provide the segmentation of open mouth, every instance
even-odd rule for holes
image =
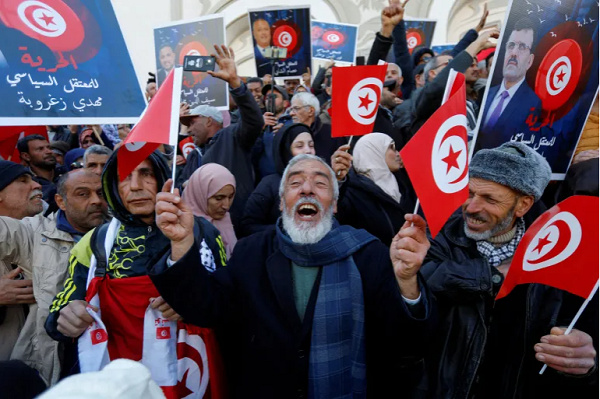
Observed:
[[[482,226],[487,223],[487,220],[480,218],[472,216],[467,216],[466,220],[469,228],[476,229]]]
[[[318,209],[316,205],[308,203],[304,203],[304,204],[299,205],[296,213],[299,215],[302,220],[310,220],[318,214]]]

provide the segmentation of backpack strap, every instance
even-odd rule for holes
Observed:
[[[92,252],[96,259],[97,263],[95,273],[95,277],[99,277],[103,278],[106,274],[107,262],[107,255],[105,249],[105,242],[108,229],[110,223],[105,223],[95,229],[90,240],[90,244]]]

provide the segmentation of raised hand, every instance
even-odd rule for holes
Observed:
[[[346,144],[341,146],[332,154],[331,158],[331,162],[332,168],[335,173],[337,180],[340,181],[344,179],[348,173],[351,166],[353,158],[351,154],[347,153],[350,148],[350,145]]]
[[[381,16],[382,25],[381,34],[386,37],[390,37],[395,26],[402,21],[404,17],[405,7],[409,0],[402,2],[399,0],[389,0],[389,6],[385,7],[382,11]]]
[[[580,375],[587,374],[591,368],[595,365],[596,350],[594,349],[592,337],[585,332],[574,329],[567,335],[564,335],[566,328],[554,327],[550,332],[550,334],[542,337],[539,343],[534,346],[536,359],[546,364],[550,367],[561,372],[569,374]]]
[[[485,26],[486,20],[489,14],[488,8],[487,7],[487,3],[484,3],[484,8],[482,16],[478,24],[474,29],[479,33]]]
[[[429,249],[430,245],[426,235],[426,222],[422,217],[416,214],[405,214],[406,221],[392,241],[390,248],[390,258],[394,268],[394,272],[403,296],[412,299],[416,299],[419,295],[419,291],[417,278],[417,274]]]
[[[157,194],[155,207],[156,213],[156,225],[161,231],[171,242],[172,253],[171,259],[175,261],[185,254],[193,244],[194,240],[193,227],[194,229],[194,216],[192,212],[179,195],[179,190],[175,188],[174,193],[170,192],[173,182],[170,178],[164,185],[161,192]]]
[[[465,49],[470,55],[474,57],[481,51],[490,48],[496,47],[496,43],[490,41],[491,37],[496,39],[499,37],[500,33],[498,29],[494,28],[487,31],[479,35],[480,36]]]
[[[265,128],[267,126],[275,126],[277,123],[277,119],[272,112],[265,112],[263,115],[264,124]]]
[[[219,71],[208,71],[207,73],[214,77],[221,79],[229,83],[230,87],[234,89],[241,86],[241,81],[237,73],[233,50],[230,48],[224,45],[219,46],[215,45],[216,54],[210,54],[216,58],[216,62],[219,67]]]

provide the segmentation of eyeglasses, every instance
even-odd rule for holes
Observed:
[[[289,108],[290,112],[297,112],[301,109],[306,107],[310,107],[310,105],[304,105],[302,106],[294,106]]]
[[[83,168],[84,166],[82,162],[74,162],[70,164],[70,166],[71,170]]]
[[[511,51],[515,49],[515,47],[517,47],[519,52],[523,52],[531,50],[531,46],[526,45],[525,43],[519,42],[518,43],[514,42],[511,41],[506,44],[506,49],[509,51]]]

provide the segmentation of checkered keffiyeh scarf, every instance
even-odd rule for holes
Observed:
[[[315,244],[301,245],[293,243],[284,231],[279,220],[277,226],[277,236],[280,249],[285,256],[297,265],[304,267],[323,267],[313,319],[309,363],[309,398],[324,398],[349,399],[366,398],[366,369],[364,327],[364,301],[360,274],[351,255],[376,238],[365,231],[335,224],[331,231],[320,241]]]
[[[497,246],[485,240],[477,241],[477,248],[479,253],[486,258],[491,266],[496,267],[500,265],[505,260],[513,256],[519,243],[521,240],[525,232],[525,224],[523,219],[519,218],[517,222],[517,228],[514,237],[508,242],[500,246]]]

